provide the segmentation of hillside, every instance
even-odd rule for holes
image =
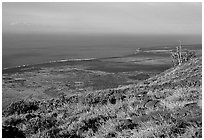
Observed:
[[[202,58],[200,57],[190,60],[189,62],[168,70],[160,74],[139,83],[125,86],[118,88],[94,91],[85,93],[44,100],[36,100],[32,99],[28,100],[22,100],[12,103],[3,113],[2,121],[3,137],[73,137],[77,138],[86,137],[118,137],[147,138],[151,137],[162,138],[177,137],[187,138],[202,137]]]

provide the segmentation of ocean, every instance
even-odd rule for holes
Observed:
[[[202,43],[202,37],[194,35],[120,35],[116,34],[108,35],[105,34],[101,35],[80,35],[72,34],[74,35],[61,34],[57,34],[53,35],[47,34],[3,34],[2,39],[2,67],[7,68],[19,66],[23,65],[38,64],[45,63],[51,61],[61,60],[78,59],[101,58],[108,57],[121,56],[131,54],[138,48],[145,48],[157,46],[177,45],[179,39],[185,44],[197,44]]]

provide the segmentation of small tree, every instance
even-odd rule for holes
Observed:
[[[185,49],[186,50],[182,50],[181,44],[181,40],[180,42],[180,45],[176,47],[176,52],[172,51],[171,50],[171,55],[174,66],[180,65],[185,62],[186,62],[195,57],[196,57],[195,51],[192,51]]]

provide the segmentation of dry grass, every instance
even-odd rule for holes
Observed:
[[[51,138],[55,137],[62,138],[72,138],[95,137],[100,138],[104,137],[133,138],[185,138],[202,137],[202,117],[201,110],[202,104],[201,93],[202,89],[201,85],[194,85],[188,86],[188,83],[182,83],[183,86],[179,85],[178,80],[186,78],[190,82],[195,82],[189,79],[188,74],[187,77],[179,75],[184,69],[185,73],[187,68],[191,72],[198,67],[193,66],[189,69],[189,65],[179,67],[173,72],[175,73],[168,74],[167,82],[172,84],[165,85],[164,77],[161,76],[151,84],[151,79],[137,85],[129,86],[122,88],[101,91],[79,95],[66,96],[55,99],[40,101],[23,101],[12,104],[8,110],[3,113],[3,126],[9,126],[16,127],[15,130],[21,130],[17,133],[21,133],[28,137],[47,137]],[[14,135],[13,128],[3,128],[3,138],[9,131]],[[178,113],[182,114],[186,107],[188,112],[194,114],[188,114],[184,117],[180,117]],[[154,102],[148,106],[145,104],[150,101]],[[178,86],[176,87],[170,86],[176,82]],[[201,78],[197,70],[198,80]],[[174,80],[170,80],[169,76],[174,77]],[[155,105],[154,101],[160,101]],[[201,59],[200,63],[196,62],[201,66]],[[37,108],[32,108],[37,106]]]

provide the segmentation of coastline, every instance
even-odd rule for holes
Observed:
[[[86,61],[90,61],[98,59],[96,58],[86,58],[84,59],[64,59],[52,61],[45,62],[36,64],[25,64],[17,66],[11,67],[7,67],[2,69],[2,73],[4,74],[11,73],[21,72],[25,70],[23,69],[29,69],[31,70],[36,69],[40,69],[40,67],[42,67],[50,65],[54,66],[54,64],[64,63],[69,62]]]
[[[82,58],[71,59],[73,58],[67,59],[61,59],[57,60],[47,61],[41,63],[29,64],[24,64],[16,66],[6,67],[2,68],[3,75],[4,74],[8,72],[9,73],[15,73],[15,69],[17,72],[20,71],[21,69],[35,67],[37,68],[42,67],[48,65],[54,66],[56,63],[56,65],[60,63],[62,64],[68,62],[90,61],[94,60],[99,61],[103,60],[102,61],[106,60],[115,61],[115,59],[126,59],[127,57],[131,57],[131,56],[135,57],[136,53],[138,55],[145,55],[143,54],[138,54],[137,50],[136,52],[131,53],[118,56],[113,56],[94,58],[96,57],[85,58],[80,59]],[[167,45],[164,50],[163,47],[164,46],[159,46],[144,48],[143,47],[142,52],[149,54],[157,54],[159,55],[164,54],[164,55],[169,53],[169,50],[175,49],[175,46],[171,45]],[[198,50],[202,49],[202,44],[187,44],[182,46],[185,49],[195,50],[199,52]],[[129,62],[129,60],[125,61],[128,62]],[[139,61],[141,61],[140,59]]]

